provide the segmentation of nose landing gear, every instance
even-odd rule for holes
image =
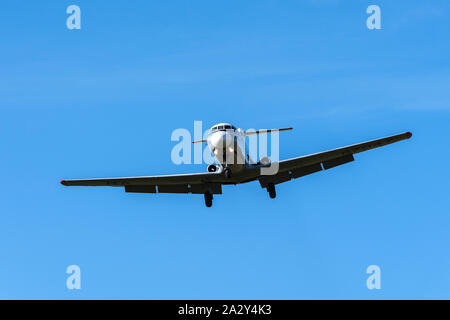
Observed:
[[[204,195],[205,203],[206,207],[210,207],[212,206],[213,194],[209,193],[211,192],[206,192]]]
[[[269,183],[267,186],[267,190],[269,194],[270,198],[274,199],[275,197],[276,199],[276,194],[275,185],[273,183]]]

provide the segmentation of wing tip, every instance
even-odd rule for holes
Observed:
[[[68,186],[67,181],[65,180],[61,180],[60,183],[61,185]]]
[[[404,134],[406,134],[406,138],[408,139],[412,137],[412,132],[409,131]]]

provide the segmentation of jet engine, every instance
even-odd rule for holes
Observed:
[[[262,165],[269,165],[271,162],[270,158],[266,157],[262,157],[259,162]]]
[[[216,172],[220,169],[214,164],[210,164],[207,168],[207,171],[210,172]]]

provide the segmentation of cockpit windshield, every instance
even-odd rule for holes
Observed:
[[[236,130],[236,128],[234,126],[226,124],[227,125],[220,125],[212,127],[210,130],[211,133],[217,131]]]

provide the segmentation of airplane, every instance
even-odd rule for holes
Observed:
[[[222,185],[235,185],[259,180],[261,187],[266,189],[271,199],[276,197],[275,185],[324,170],[328,170],[337,166],[354,161],[354,154],[380,147],[403,140],[411,138],[412,132],[407,132],[335,149],[271,163],[269,157],[263,157],[255,163],[245,151],[245,138],[249,136],[292,130],[292,128],[269,129],[248,131],[235,127],[228,123],[220,123],[211,127],[206,135],[206,139],[195,141],[191,143],[207,143],[216,161],[207,167],[207,172],[201,173],[131,177],[69,180],[62,180],[61,184],[65,186],[103,186],[124,187],[126,193],[180,193],[203,194],[206,207],[212,207],[213,195],[222,194]],[[278,169],[272,174],[262,174],[264,169],[269,169],[273,164]]]

